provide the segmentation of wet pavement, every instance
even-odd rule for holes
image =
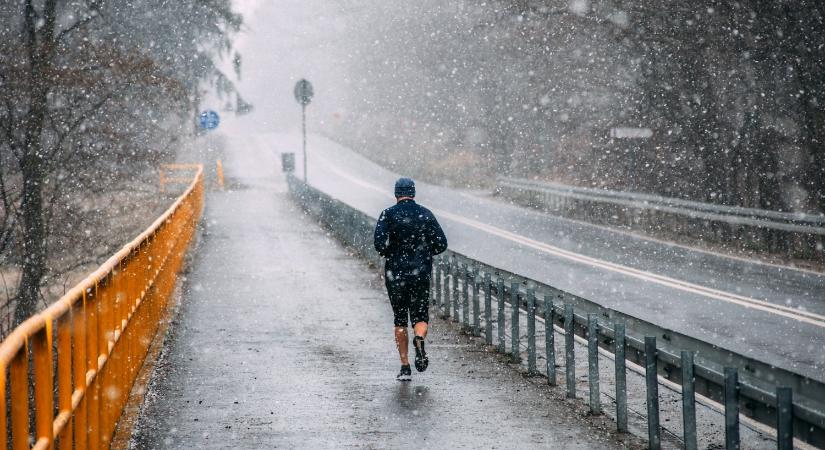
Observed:
[[[422,374],[414,373],[411,384],[394,381],[399,365],[392,338],[392,314],[377,272],[340,245],[287,198],[285,182],[276,169],[275,154],[252,154],[231,144],[225,163],[230,189],[208,195],[204,232],[185,282],[183,300],[153,377],[131,444],[131,448],[395,448],[421,446],[444,448],[611,448],[622,446],[609,432],[580,417],[574,404],[563,402],[460,334],[455,327],[435,319],[429,339],[430,369]]]

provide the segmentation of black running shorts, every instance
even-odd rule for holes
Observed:
[[[387,280],[386,285],[390,301],[394,315],[394,325],[397,327],[407,327],[410,321],[414,327],[418,322],[423,322],[428,323],[429,315],[429,301],[430,281],[426,276],[421,278],[405,280],[399,279],[391,281]]]

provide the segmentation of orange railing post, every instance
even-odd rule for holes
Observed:
[[[219,158],[216,163],[217,181],[220,188],[223,189],[224,187],[224,176],[222,162]]]
[[[97,315],[96,280],[94,285],[88,289],[84,290],[83,295],[86,299],[87,339],[86,353],[87,361],[87,377],[95,380],[99,380],[98,354],[97,336],[98,330]],[[99,386],[100,383],[86,383],[90,384],[86,394],[87,404],[87,424],[89,437],[88,442],[88,449],[95,450],[99,448],[99,401],[100,397]]]
[[[57,355],[58,373],[58,402],[59,416],[61,419],[59,426],[61,430],[58,435],[59,446],[60,450],[72,450],[72,444],[71,419],[72,405],[71,356],[71,333],[72,329],[71,316],[71,309],[65,315],[58,320],[58,351]]]
[[[75,348],[72,353],[73,367],[73,381],[74,388],[72,402],[74,413],[73,421],[74,427],[74,436],[76,448],[87,448],[87,409],[86,392],[87,388],[86,377],[86,314],[85,295],[81,303],[76,304],[72,310],[72,325],[73,333],[72,340]]]
[[[45,327],[37,332],[33,338],[34,380],[35,386],[53,386],[52,347],[52,322],[50,317],[45,316]],[[53,394],[52,389],[34,389],[36,440],[37,444],[44,443],[52,449],[54,438],[53,433]]]
[[[171,165],[169,170],[195,170],[187,189],[154,224],[56,302],[18,326],[0,345],[0,441],[16,450],[30,450],[30,420],[34,420],[34,449],[99,449],[108,447],[132,386],[154,335],[183,260],[183,254],[192,238],[203,207],[203,168],[195,165]],[[181,183],[182,178],[168,178],[161,170],[161,190],[171,183]],[[34,405],[29,402],[30,379],[33,383]]]
[[[11,417],[12,439],[12,448],[15,450],[28,450],[29,438],[29,407],[28,384],[28,347],[27,343],[23,343],[21,350],[16,353],[11,363],[10,373],[11,377]]]
[[[4,425],[0,427],[0,440],[7,449],[8,433],[5,425],[7,422],[7,416],[6,387],[6,366],[0,366],[0,388],[2,388],[2,395],[0,395],[0,424]]]

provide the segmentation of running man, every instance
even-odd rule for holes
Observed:
[[[397,204],[381,212],[374,233],[374,246],[378,253],[385,258],[385,282],[394,315],[394,333],[402,367],[397,377],[398,381],[411,381],[411,373],[408,357],[408,322],[412,323],[414,333],[415,365],[418,372],[427,370],[428,362],[424,344],[428,329],[430,280],[433,256],[443,252],[447,247],[446,236],[432,212],[415,202],[415,185],[413,179],[401,178],[396,181],[394,192]]]

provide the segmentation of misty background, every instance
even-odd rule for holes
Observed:
[[[572,185],[638,191],[715,203],[788,211],[821,212],[825,203],[823,94],[825,90],[825,7],[820,2],[700,1],[682,4],[652,0],[641,2],[569,0],[565,1],[412,2],[364,1],[281,2],[274,8],[257,1],[238,2],[250,33],[269,36],[267,48],[252,48],[242,35],[236,44],[240,52],[272,55],[244,66],[241,90],[253,96],[256,112],[246,126],[291,129],[298,125],[299,110],[290,95],[293,82],[304,76],[315,84],[316,97],[309,110],[310,130],[338,140],[393,170],[436,182],[459,186],[490,187],[496,174],[561,182]],[[650,139],[611,139],[610,128],[651,128]]]
[[[579,186],[649,193],[719,204],[821,214],[825,208],[825,4],[817,1],[697,1],[686,4],[662,1],[516,1],[282,0],[205,0],[105,2],[94,0],[21,0],[0,3],[0,317],[19,322],[60,294],[148,224],[171,200],[157,191],[157,167],[212,141],[200,139],[196,115],[207,108],[219,110],[226,126],[250,133],[299,130],[301,115],[291,90],[300,77],[311,80],[317,94],[308,108],[309,132],[336,140],[397,173],[438,184],[491,191],[499,175]],[[643,129],[650,137],[634,139],[611,138],[611,129]],[[821,240],[811,245],[815,258],[822,258]],[[0,319],[0,335],[13,324]]]

